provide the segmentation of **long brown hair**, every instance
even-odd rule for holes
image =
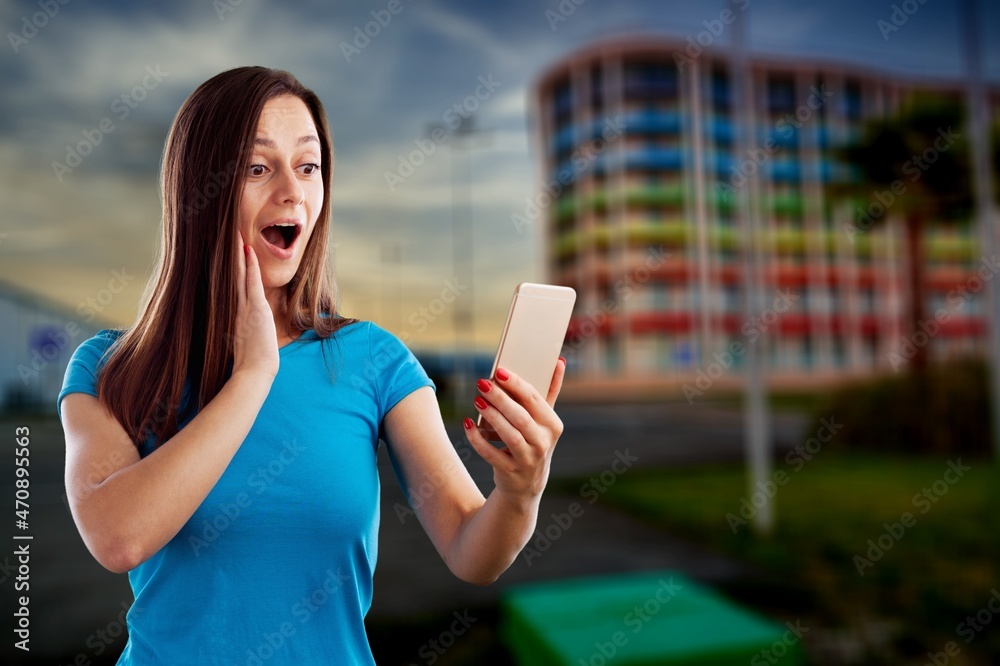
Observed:
[[[161,444],[179,431],[180,411],[199,410],[218,394],[232,370],[236,323],[238,261],[243,261],[237,241],[237,212],[260,114],[267,100],[284,94],[301,98],[310,111],[320,139],[324,201],[297,273],[284,289],[285,321],[279,323],[295,336],[312,327],[322,342],[356,319],[337,314],[338,294],[328,254],[333,160],[332,137],[324,109],[318,97],[288,72],[261,67],[242,67],[222,72],[200,85],[183,103],[170,129],[163,154],[160,184],[163,209],[162,241],[153,276],[146,285],[136,322],[124,331],[110,349],[96,386],[100,401],[115,416],[138,446],[152,433]],[[189,401],[182,406],[185,381],[190,381]]]

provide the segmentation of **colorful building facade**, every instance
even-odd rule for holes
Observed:
[[[927,313],[959,305],[932,335],[910,341],[906,323],[907,267],[902,223],[890,207],[886,224],[868,224],[864,213],[888,199],[874,188],[869,202],[836,202],[825,187],[839,168],[830,151],[857,136],[865,120],[886,115],[916,91],[961,96],[959,82],[928,83],[853,65],[755,57],[748,62],[751,96],[745,105],[756,131],[755,150],[738,155],[737,132],[743,116],[735,109],[731,59],[723,49],[690,49],[690,42],[638,38],[603,42],[584,49],[549,68],[534,86],[531,117],[542,179],[536,198],[546,222],[539,227],[549,281],[575,287],[579,298],[567,342],[570,377],[595,379],[659,377],[684,381],[719,365],[727,376],[739,376],[748,345],[761,344],[771,377],[795,379],[848,376],[897,369],[908,359],[906,344],[929,344],[932,359],[986,351],[986,299],[974,276],[985,266],[975,224],[930,225],[925,238]],[[741,255],[748,247],[738,208],[745,187],[756,215],[764,306],[749,315],[744,302],[745,277]],[[996,89],[990,91],[993,114],[999,106]]]

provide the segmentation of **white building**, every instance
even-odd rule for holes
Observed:
[[[66,367],[70,357],[79,344],[103,328],[112,328],[112,324],[95,317],[91,309],[83,307],[76,311],[4,281],[0,281],[0,321],[4,322],[0,330],[0,413],[55,413],[55,401],[61,388]]]

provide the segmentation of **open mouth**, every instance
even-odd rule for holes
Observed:
[[[299,236],[301,229],[298,224],[290,223],[276,223],[262,229],[261,234],[265,241],[274,246],[283,250],[291,248]]]

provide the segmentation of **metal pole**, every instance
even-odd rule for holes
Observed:
[[[746,428],[745,451],[748,472],[748,497],[759,491],[771,477],[771,437],[764,369],[766,349],[760,348],[767,336],[762,334],[754,344],[747,344],[747,360],[744,403]],[[732,10],[737,17],[733,27],[733,70],[734,112],[739,115],[740,130],[737,134],[737,163],[755,147],[752,83],[747,60],[746,37],[750,9],[745,6],[741,9],[731,0]],[[747,321],[764,310],[760,283],[759,236],[754,192],[755,178],[748,176],[744,186],[739,189],[739,213],[745,241],[743,258],[746,314]],[[774,524],[772,497],[760,506],[751,522],[758,534],[770,534]]]
[[[464,281],[467,291],[465,295],[456,299],[455,315],[456,331],[456,379],[455,404],[457,413],[470,398],[472,369],[471,364],[471,354],[474,346],[472,325],[474,293],[473,288],[473,244],[471,204],[471,146],[465,146],[464,142],[473,133],[471,116],[462,120],[462,124],[456,131],[451,151],[452,160],[453,264],[457,273],[455,279]],[[460,173],[464,169],[464,179]]]
[[[966,89],[975,195],[975,208],[983,251],[986,256],[994,256],[996,252],[996,235],[993,223],[993,184],[989,161],[989,151],[992,146],[988,126],[988,101],[985,94],[982,75],[982,46],[979,25],[980,14],[978,0],[963,0],[962,9],[961,31],[968,78]],[[990,401],[993,419],[992,435],[995,455],[1000,458],[1000,293],[1000,292],[996,279],[984,281],[989,302],[990,373],[992,394]]]
[[[452,319],[455,335],[453,377],[454,386],[453,403],[458,415],[471,398],[471,378],[474,372],[473,354],[474,346],[474,228],[472,197],[471,150],[476,147],[472,142],[477,135],[490,131],[474,129],[474,115],[464,116],[450,138],[449,149],[452,228],[453,276],[464,288],[464,293],[456,296]],[[429,136],[435,129],[450,130],[439,124],[433,124],[428,127]],[[465,171],[465,177],[460,184],[461,171]]]

